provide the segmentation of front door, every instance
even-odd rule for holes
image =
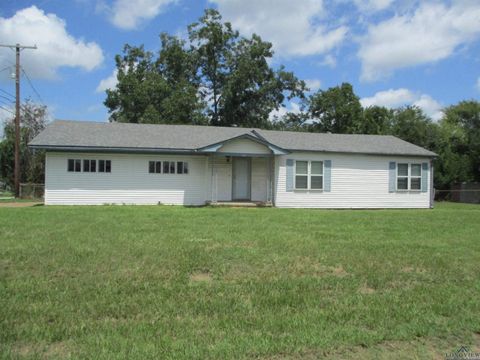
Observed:
[[[233,166],[232,189],[232,200],[250,200],[250,194],[251,186],[250,182],[251,178],[251,163],[250,158],[238,157],[233,157]]]

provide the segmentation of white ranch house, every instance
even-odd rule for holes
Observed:
[[[236,202],[248,202],[286,208],[430,208],[433,203],[433,171],[432,160],[437,154],[392,136],[327,134],[261,130],[257,129],[180,125],[155,125],[69,121],[54,121],[29,144],[32,149],[46,149],[45,205],[136,204],[203,205]]]

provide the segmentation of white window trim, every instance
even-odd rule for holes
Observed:
[[[325,164],[324,160],[295,160],[294,163],[294,190],[301,191],[323,191],[324,187],[324,168]],[[307,188],[297,188],[296,183],[296,179],[297,175],[296,168],[297,161],[303,162],[307,162],[307,174],[298,174],[298,176],[307,176]],[[322,178],[322,188],[318,188],[312,189],[311,186],[311,176],[321,176]],[[322,174],[312,174],[311,171],[311,163],[314,162],[321,162],[322,164]]]
[[[423,173],[422,164],[420,163],[412,162],[414,163],[402,162],[398,162],[396,168],[396,191],[399,192],[421,192],[422,188],[422,177]],[[407,178],[407,189],[399,189],[398,186],[398,179],[400,178]],[[401,164],[407,164],[407,172],[408,170],[407,176],[400,176],[399,173],[399,165]],[[412,178],[416,178],[420,179],[420,188],[418,189],[411,189],[411,180]],[[420,169],[420,175],[418,176],[412,176],[411,173],[411,169],[412,165],[419,165]]]

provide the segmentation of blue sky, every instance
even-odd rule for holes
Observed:
[[[38,46],[38,50],[26,50],[22,52],[22,66],[42,100],[35,94],[24,75],[22,79],[22,98],[30,97],[47,105],[53,118],[104,121],[108,120],[108,112],[102,103],[105,97],[104,88],[115,86],[114,67],[114,55],[120,52],[125,43],[136,45],[144,44],[147,49],[155,51],[159,48],[159,33],[164,31],[184,37],[186,26],[199,18],[206,7],[214,7],[244,35],[256,33],[273,43],[276,54],[272,62],[273,66],[285,65],[314,90],[327,88],[345,82],[352,83],[364,106],[376,104],[393,107],[409,104],[418,105],[435,120],[441,117],[441,108],[465,99],[478,99],[480,94],[480,8],[478,0],[439,1],[435,0],[211,0],[73,0],[5,1],[0,1],[0,43],[18,43]],[[0,107],[0,118],[8,117],[12,107],[10,94],[14,94],[14,82],[9,78],[15,55],[10,49],[0,49]],[[284,104],[288,110],[297,111],[299,105],[294,102]]]

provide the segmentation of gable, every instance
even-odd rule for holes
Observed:
[[[265,145],[249,139],[243,138],[238,139],[234,139],[223,144],[216,152],[222,153],[235,154],[270,154],[273,152]]]

